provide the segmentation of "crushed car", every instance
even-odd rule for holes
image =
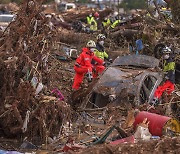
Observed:
[[[153,57],[144,55],[125,55],[127,56],[117,57],[112,64],[111,64],[93,87],[91,92],[91,96],[88,95],[89,99],[85,99],[86,101],[87,102],[83,102],[81,107],[86,108],[103,107],[110,103],[113,103],[118,104],[125,100],[123,99],[128,99],[128,102],[132,102],[135,106],[140,105],[145,103],[149,103],[153,99],[154,93],[158,85],[162,82],[163,78],[163,72],[159,70],[158,65],[159,67],[159,60]]]

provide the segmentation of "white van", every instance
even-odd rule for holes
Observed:
[[[62,3],[58,4],[58,10],[61,12],[66,11],[70,9],[75,9],[76,7],[77,6],[73,3]]]
[[[4,32],[5,29],[9,24],[11,22],[15,19],[16,15],[8,14],[1,14],[0,17],[0,26],[1,30],[3,30]]]

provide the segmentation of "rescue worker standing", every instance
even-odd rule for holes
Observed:
[[[112,62],[111,58],[110,60],[109,57],[104,48],[104,42],[106,38],[104,34],[99,34],[97,37],[96,49],[94,53],[97,57],[103,59],[101,60],[105,60],[105,59],[111,62]]]
[[[87,16],[86,20],[87,18],[87,24],[90,29],[92,32],[97,31],[97,23],[95,19],[91,13],[89,16]]]
[[[171,49],[167,47],[166,47],[161,51],[163,51],[163,55],[164,63],[163,70],[165,74],[165,81],[162,85],[157,88],[155,92],[153,101],[149,104],[153,106],[154,106],[158,104],[158,102],[164,91],[166,91],[168,94],[169,95],[174,91],[175,75],[175,63],[172,56],[171,55]]]
[[[82,48],[82,52],[76,60],[75,66],[74,67],[75,73],[74,82],[72,87],[74,90],[78,90],[79,89],[82,82],[85,74],[88,76],[88,81],[92,81],[92,79],[93,65],[91,64],[92,60],[93,60],[100,65],[103,65],[104,61],[101,59],[95,56],[94,53],[93,53],[96,46],[95,42],[91,40],[87,43],[86,47]],[[100,69],[95,71],[99,72],[97,73],[102,73],[104,70],[104,66]]]

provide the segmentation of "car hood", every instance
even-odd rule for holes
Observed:
[[[123,96],[125,94],[129,94],[136,95],[138,87],[146,75],[147,76],[151,71],[151,74],[155,75],[155,76],[159,74],[158,72],[147,69],[148,67],[151,68],[158,66],[159,62],[159,60],[153,57],[141,55],[138,56],[134,55],[130,55],[128,56],[118,57],[114,62],[104,73],[97,82],[94,87],[94,91],[97,93],[100,93],[105,96],[107,95],[116,94],[120,94],[120,92]],[[131,66],[131,67],[124,67],[126,66]],[[134,67],[133,68],[132,66],[136,66]]]

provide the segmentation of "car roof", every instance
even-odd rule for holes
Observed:
[[[112,65],[110,66],[131,66],[145,68],[154,68],[159,66],[159,60],[154,57],[145,55],[127,55],[125,56],[117,57],[114,61]]]

